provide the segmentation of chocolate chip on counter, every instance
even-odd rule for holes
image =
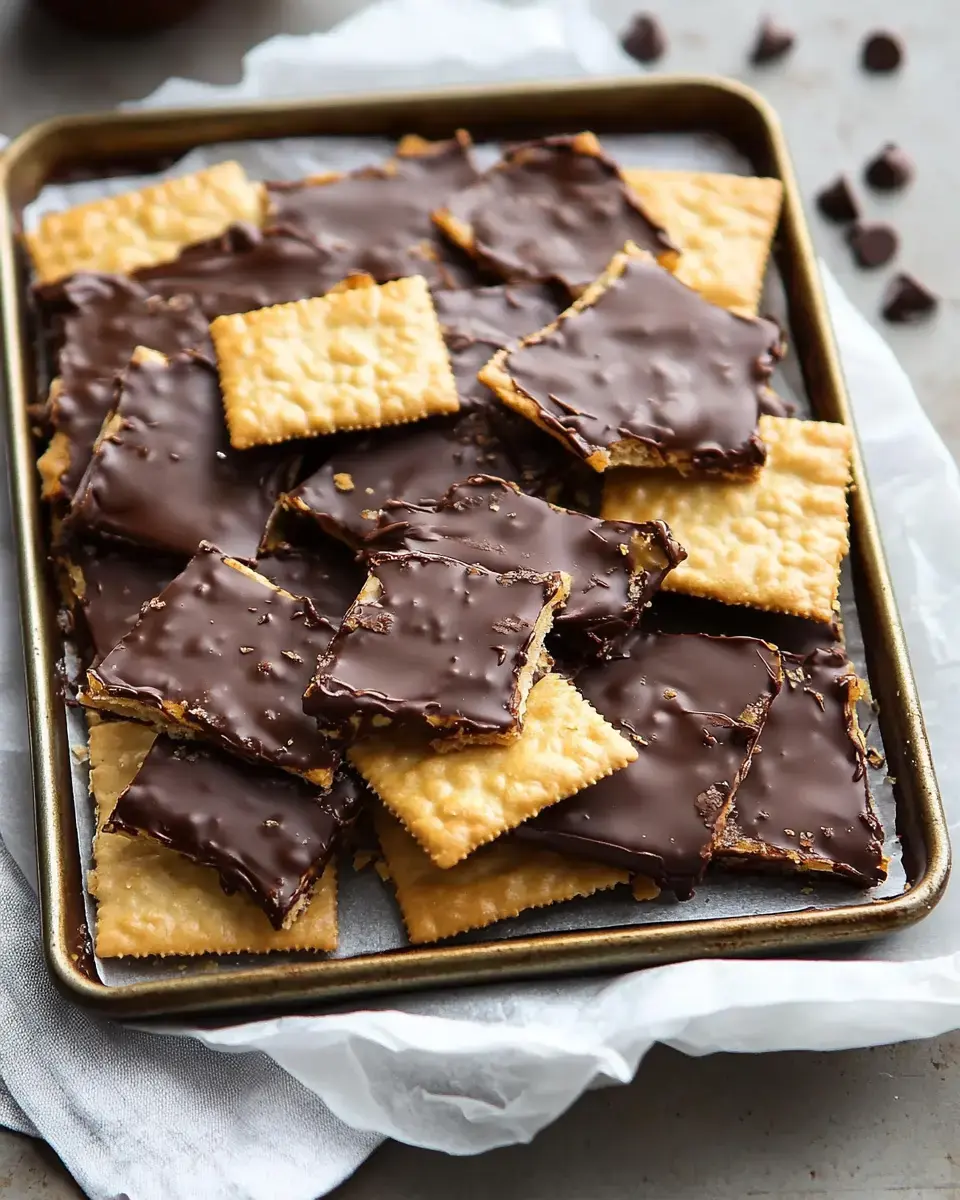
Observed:
[[[662,25],[652,14],[637,13],[621,36],[620,43],[625,52],[637,61],[643,64],[654,62],[660,59],[667,49],[667,41]]]
[[[899,273],[892,279],[884,295],[881,311],[885,320],[897,324],[909,324],[920,320],[936,311],[939,303],[938,298],[927,288],[910,275]]]
[[[864,70],[873,73],[889,73],[899,68],[904,58],[904,47],[902,41],[893,34],[886,31],[877,31],[870,34],[864,39],[861,49],[861,65]]]
[[[869,269],[886,265],[898,251],[899,241],[897,233],[891,226],[882,223],[862,224],[858,223],[850,228],[847,238],[857,265]]]
[[[914,164],[906,153],[894,143],[887,143],[879,153],[867,163],[864,172],[864,178],[869,185],[876,190],[885,191],[893,191],[901,189],[912,180],[914,173]]]
[[[816,197],[816,204],[822,215],[835,222],[842,223],[858,220],[859,208],[849,180],[845,175],[841,175],[834,182],[823,189]]]
[[[795,40],[795,33],[775,23],[768,18],[764,18],[760,24],[754,44],[750,54],[750,62],[756,65],[764,64],[778,60],[787,54],[793,47]]]

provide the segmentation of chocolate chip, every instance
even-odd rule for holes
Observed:
[[[778,60],[787,54],[796,42],[794,33],[776,24],[768,18],[764,18],[760,24],[750,56],[751,63],[758,65]]]
[[[872,188],[882,191],[893,191],[901,189],[912,180],[914,173],[913,163],[907,154],[894,143],[887,143],[878,155],[869,161],[864,171],[864,178]]]
[[[823,189],[816,197],[817,206],[822,215],[830,220],[840,223],[858,220],[859,208],[848,178],[842,174],[834,182]]]
[[[915,322],[933,313],[938,308],[938,299],[932,292],[911,276],[901,273],[892,279],[885,293],[881,309],[884,319],[894,324],[906,324]]]
[[[856,224],[848,232],[847,239],[855,259],[859,266],[870,269],[882,266],[889,262],[896,254],[899,244],[897,235],[894,229],[888,225],[880,223],[872,224]]]
[[[903,43],[894,35],[885,31],[878,31],[868,35],[861,46],[861,65],[864,70],[873,73],[889,73],[900,67],[904,54]]]
[[[658,20],[650,14],[637,13],[621,36],[620,43],[625,52],[637,61],[644,64],[656,61],[661,58],[667,47],[667,40],[662,27]]]

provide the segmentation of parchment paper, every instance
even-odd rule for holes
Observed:
[[[631,974],[618,980],[496,987],[408,998],[363,1012],[271,1020],[219,1030],[174,1029],[227,1051],[262,1050],[323,1098],[337,1115],[354,1126],[461,1154],[529,1138],[596,1079],[627,1080],[648,1046],[659,1039],[694,1054],[723,1049],[841,1048],[936,1034],[960,1025],[960,884],[924,923],[886,940],[816,961],[696,962]],[[891,352],[827,276],[828,295],[952,827],[960,820],[960,754],[954,734],[960,666],[949,636],[949,620],[960,604],[960,484],[955,464],[930,425]],[[294,95],[303,90],[351,90],[407,84],[632,69],[608,35],[579,1],[507,11],[481,0],[386,0],[324,38],[275,39],[251,54],[238,95]],[[254,173],[275,176],[305,173],[304,144],[274,144],[270,164]],[[166,104],[229,98],[223,90],[171,81],[154,99]],[[626,162],[678,165],[673,144],[650,146],[650,160],[607,140]],[[315,166],[352,165],[356,148],[342,145],[342,162],[326,146]],[[698,165],[732,170],[729,159],[697,158]],[[365,161],[380,156],[389,147],[366,145]],[[702,894],[726,895],[713,881]],[[349,893],[344,900],[345,925],[351,922]]]

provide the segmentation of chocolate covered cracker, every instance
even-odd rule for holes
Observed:
[[[320,620],[329,626],[331,634],[337,630],[347,609],[357,596],[366,576],[366,571],[344,547],[327,539],[318,539],[316,544],[305,546],[277,545],[262,553],[257,559],[256,570],[273,584],[294,596],[307,598]]]
[[[606,157],[593,133],[582,133],[573,137],[552,137],[511,147],[497,164],[433,215],[443,231],[486,268],[508,282],[557,282],[572,296],[579,295],[598,277],[614,255],[629,241],[670,262],[676,257],[675,249],[661,228],[648,217],[612,159]]]
[[[217,317],[323,295],[343,279],[346,273],[336,256],[320,247],[310,238],[287,228],[273,227],[263,230],[248,224],[234,224],[217,237],[188,246],[171,262],[138,270],[134,276],[146,290],[159,296],[189,295],[210,321]]]
[[[285,769],[323,787],[330,784],[339,756],[317,733],[315,723],[302,712],[302,697],[319,654],[329,642],[329,629],[307,601],[272,586],[268,580],[208,545],[144,611],[136,626],[87,676],[87,687],[81,699],[88,706],[156,724],[179,736],[201,736],[242,757]]]
[[[336,864],[331,861],[314,889],[306,910],[289,930],[275,931],[262,911],[245,891],[226,896],[216,872],[148,839],[104,832],[101,825],[110,817],[119,795],[133,780],[157,736],[151,728],[131,721],[98,721],[90,730],[90,785],[96,805],[99,826],[94,845],[95,865],[88,884],[97,904],[96,947],[99,957],[220,954],[290,950],[332,951],[336,948],[338,930]]]
[[[90,543],[73,543],[58,564],[70,599],[75,628],[84,653],[91,662],[99,662],[137,622],[143,605],[156,596],[179,574],[185,564],[180,560],[143,552],[127,546]]]
[[[297,459],[286,450],[269,448],[240,452],[231,447],[224,419],[222,399],[216,370],[207,359],[188,353],[169,359],[140,348],[119,382],[116,401],[75,497],[70,514],[71,526],[118,538],[186,559],[194,554],[202,540],[212,541],[225,552],[247,558],[255,556],[277,498],[292,478]]]
[[[632,765],[546,811],[520,828],[516,835],[564,854],[577,854],[640,874],[686,898],[707,868],[716,832],[722,828],[782,680],[779,654],[763,642],[746,638],[713,638],[703,635],[634,634],[622,658],[581,672],[576,681],[586,699],[633,743],[639,755]]]
[[[570,578],[559,573],[540,574],[527,570],[499,574],[436,555],[403,552],[373,554],[368,558],[370,575],[320,661],[302,702],[305,712],[315,717],[322,733],[353,740],[372,733],[416,731],[431,736],[436,749],[456,749],[465,744],[508,741],[520,734],[528,695],[555,610],[565,602]]]
[[[440,499],[452,484],[480,473],[511,478],[518,471],[491,421],[483,413],[472,413],[460,420],[435,420],[400,429],[375,433],[357,439],[350,447],[334,454],[327,463],[279,501],[283,510],[307,516],[328,533],[356,547],[376,529],[380,509],[393,499],[425,504]]]
[[[152,297],[136,284],[118,277],[88,274],[75,276],[59,287],[59,303],[69,306],[60,323],[60,350],[48,417],[54,429],[53,439],[38,463],[44,499],[71,499],[87,467],[104,421],[115,404],[117,375],[126,368],[136,347],[145,346],[169,356],[188,349],[204,349],[212,355],[206,319],[189,297],[176,295],[165,299]]]
[[[106,833],[147,838],[217,872],[225,894],[244,891],[263,909],[275,930],[289,929],[309,903],[313,889],[331,858],[344,831],[357,816],[364,790],[351,773],[341,770],[328,793],[288,774],[249,765],[196,743],[179,742],[162,735],[156,739],[133,782],[122,792],[104,829]]]
[[[461,410],[500,408],[495,396],[476,376],[495,351],[526,335],[538,330],[556,317],[561,307],[552,289],[535,284],[434,291],[433,298],[455,377]]]
[[[429,217],[449,196],[472,183],[478,175],[469,154],[470,138],[463,134],[452,140],[432,143],[413,137],[402,140],[396,155],[382,166],[364,168],[342,175],[333,174],[291,183],[268,183],[269,219],[311,236],[339,265],[342,278],[357,272],[367,273],[380,283],[415,274],[425,275],[434,286],[449,286],[457,281],[458,272],[446,262],[450,256]]]
[[[389,505],[381,516],[379,530],[371,545],[394,545],[474,562],[497,573],[517,569],[545,572],[561,571],[571,577],[571,591],[564,608],[556,614],[555,631],[601,654],[636,623],[643,606],[685,554],[662,522],[609,522],[556,506],[519,492],[515,486],[501,480],[478,477],[453,486],[436,506]]]
[[[731,863],[745,867],[761,865],[831,873],[860,886],[874,886],[886,877],[882,827],[870,793],[863,737],[857,722],[856,703],[865,689],[841,648],[815,650],[805,658],[784,657],[784,683],[764,725],[748,774],[737,793],[735,804],[717,841],[716,853]]]
[[[518,348],[500,351],[480,373],[480,379],[494,389],[503,402],[544,429],[599,472],[620,464],[644,467],[670,466],[687,475],[755,475],[765,461],[765,448],[756,430],[770,375],[783,350],[781,333],[773,322],[740,316],[705,300],[641,252],[618,253],[603,277],[552,325],[521,342]]]

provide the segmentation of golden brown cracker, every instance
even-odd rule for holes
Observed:
[[[317,886],[305,912],[288,931],[274,931],[263,911],[245,894],[225,895],[215,870],[200,866],[147,838],[131,838],[99,830],[112,811],[121,792],[132,782],[157,733],[150,728],[127,721],[98,721],[90,727],[91,788],[97,805],[98,827],[94,848],[95,866],[89,877],[89,888],[97,903],[96,953],[103,957],[310,950],[329,951],[337,948],[336,868],[330,864]]]
[[[172,261],[186,245],[219,235],[232,222],[262,223],[265,195],[261,184],[248,180],[240,163],[229,161],[135,191],[94,201],[62,212],[47,214],[26,239],[40,283],[49,283],[79,271],[90,271],[127,274],[136,269]]]
[[[499,841],[483,847],[461,863],[446,870],[438,867],[387,809],[380,809],[375,817],[376,830],[411,943],[418,944],[435,941],[518,915],[524,911],[587,895],[628,882],[629,876],[623,871],[582,860],[568,859],[551,851],[528,847],[519,842]]]
[[[663,226],[682,254],[672,271],[679,279],[712,302],[745,315],[756,316],[763,287],[765,271],[782,204],[783,186],[778,179],[711,173],[624,168],[623,174],[653,220]]]
[[[602,509],[604,519],[640,521],[654,517],[665,521],[689,555],[664,581],[665,589],[737,604],[785,612],[823,622],[833,621],[838,594],[840,565],[849,548],[846,492],[850,483],[852,434],[845,425],[762,415],[758,430],[768,449],[767,463],[758,477],[745,482],[684,479],[671,472],[618,470],[606,476]]]
[[[553,673],[541,678],[529,692],[523,731],[516,740],[502,745],[470,747],[451,753],[441,753],[424,744],[398,744],[381,738],[357,743],[348,754],[365,779],[440,867],[450,867],[487,842],[542,810],[636,760],[637,750],[590,706],[570,682]]]
[[[231,443],[239,449],[347,429],[369,428],[411,422],[431,415],[454,412],[459,406],[453,373],[426,281],[418,275],[378,285],[356,286],[321,297],[216,319],[210,326],[218,360]]]

